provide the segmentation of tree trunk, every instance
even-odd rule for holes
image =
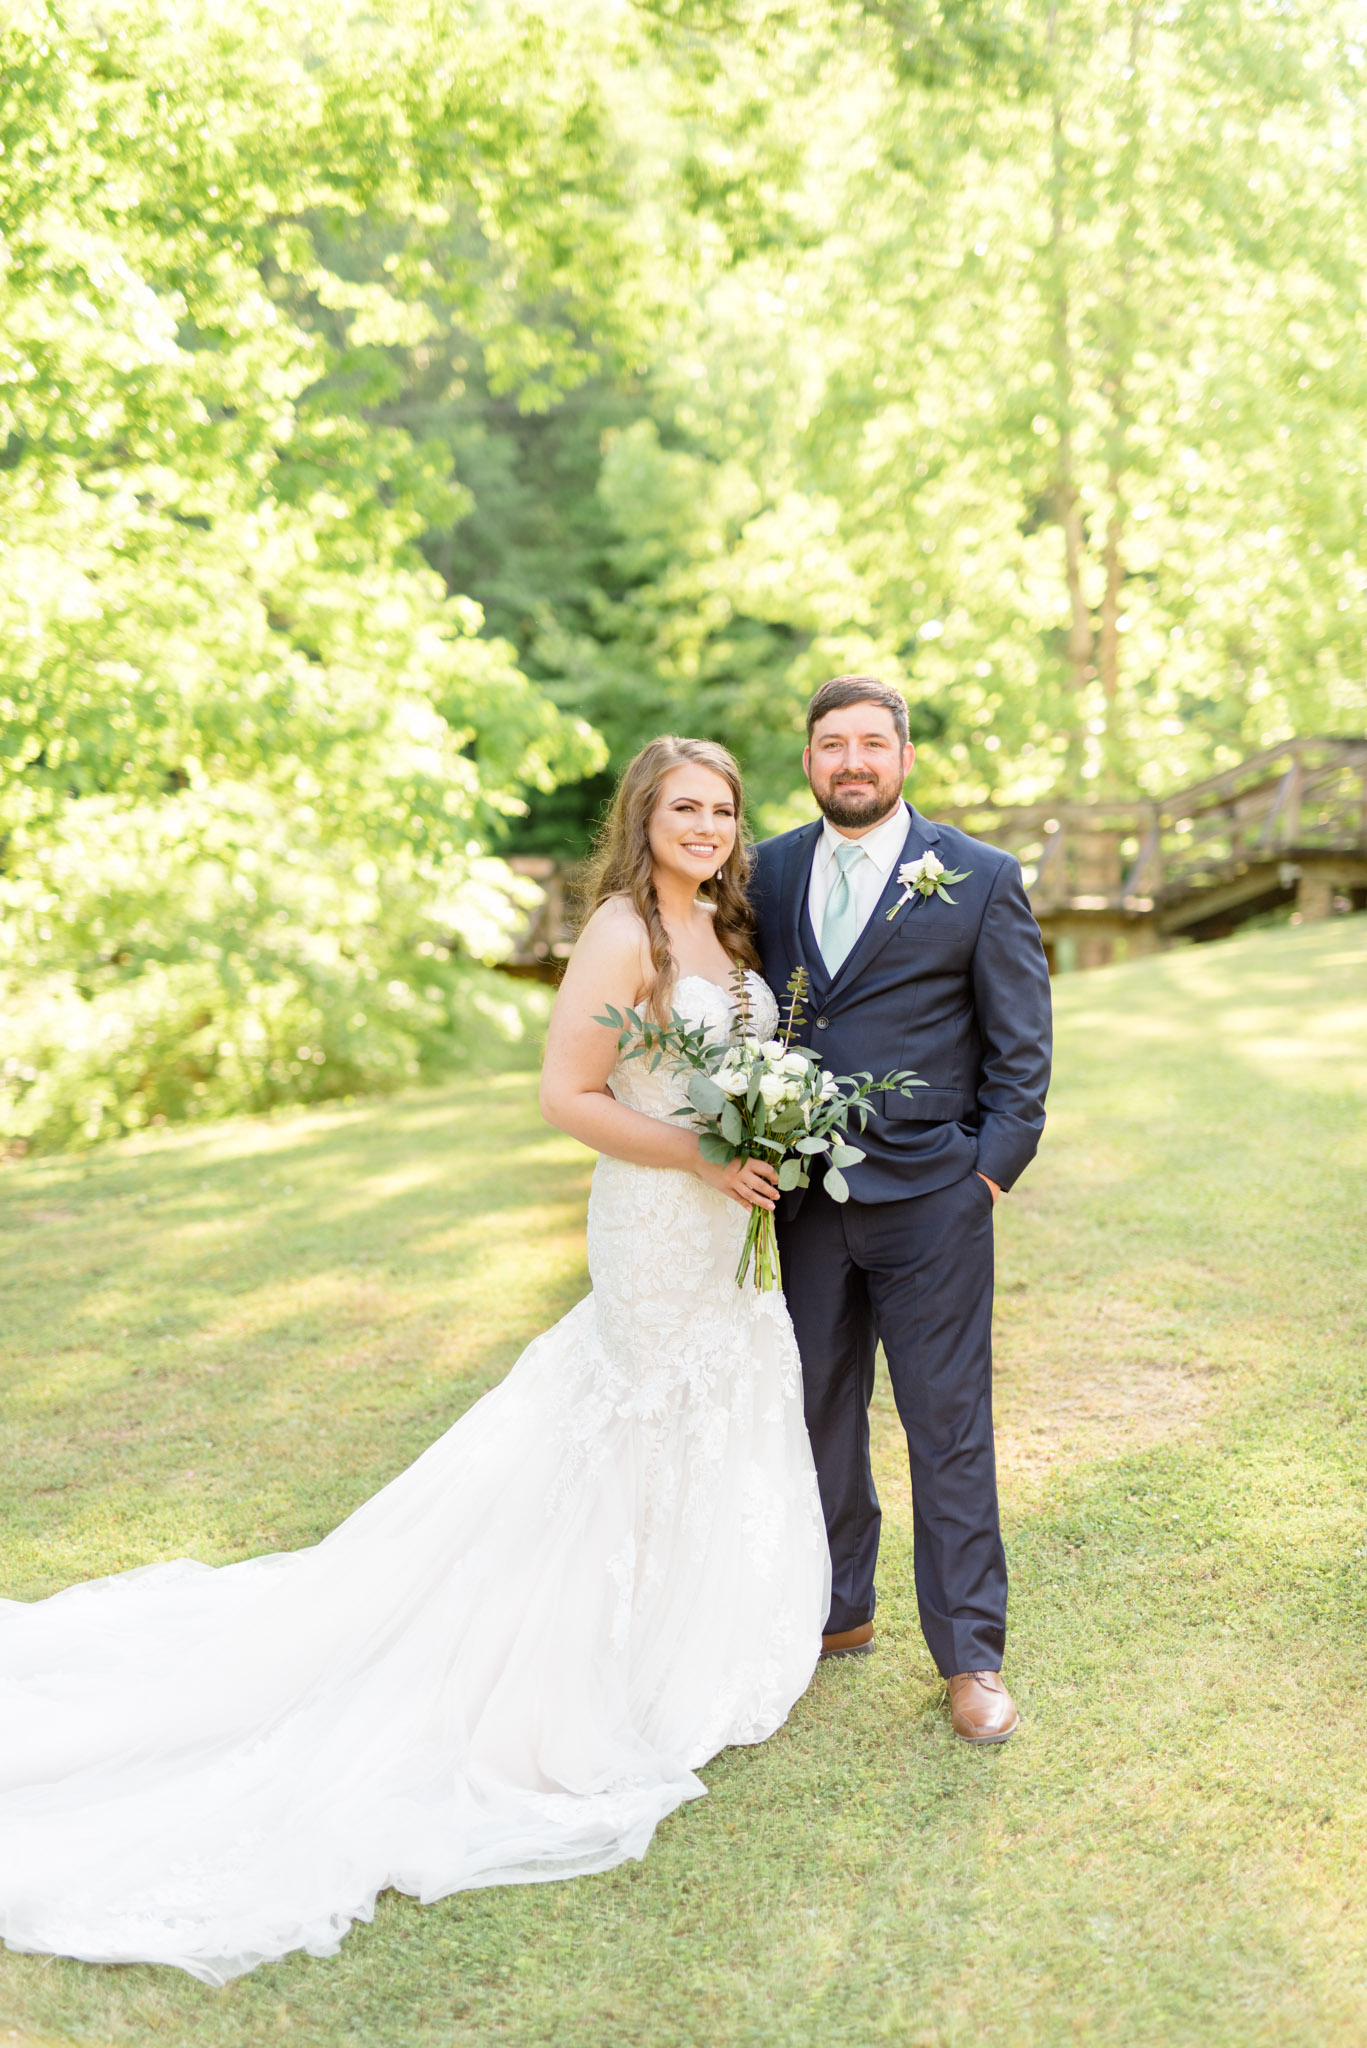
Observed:
[[[1074,380],[1065,211],[1066,178],[1064,112],[1055,64],[1058,10],[1056,0],[1049,12],[1047,41],[1051,64],[1051,192],[1052,324],[1051,345],[1058,447],[1052,509],[1063,534],[1065,573],[1070,605],[1067,657],[1075,708],[1069,722],[1068,763],[1075,774],[1082,754],[1081,693],[1095,673],[1092,619],[1082,583],[1086,543],[1075,476],[1073,436]]]
[[[1118,692],[1120,636],[1119,632],[1120,602],[1125,573],[1122,551],[1124,524],[1120,497],[1121,477],[1113,468],[1108,477],[1111,506],[1107,524],[1102,560],[1105,580],[1101,606],[1097,644],[1097,667],[1105,700],[1108,722]]]
[[[1125,202],[1117,238],[1121,256],[1119,288],[1113,305],[1106,390],[1109,412],[1107,487],[1110,503],[1102,556],[1104,582],[1098,636],[1098,670],[1104,698],[1106,764],[1113,778],[1122,772],[1120,735],[1115,728],[1120,676],[1120,635],[1121,599],[1125,576],[1123,549],[1125,526],[1124,485],[1132,421],[1128,409],[1128,380],[1133,351],[1133,280],[1137,222],[1133,194],[1144,125],[1139,86],[1144,0],[1134,0],[1130,13],[1128,48],[1128,131],[1121,161],[1128,173]]]

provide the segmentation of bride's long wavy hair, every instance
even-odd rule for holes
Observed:
[[[623,895],[631,901],[647,930],[654,976],[642,999],[648,1014],[661,1023],[668,1020],[677,967],[660,913],[654,883],[649,828],[665,777],[677,767],[695,763],[727,781],[735,803],[736,841],[724,866],[697,893],[714,904],[716,937],[730,958],[748,968],[759,969],[754,920],[746,892],[749,860],[740,769],[729,751],[715,742],[666,735],[648,743],[623,771],[588,868],[582,898],[588,915],[609,897]]]

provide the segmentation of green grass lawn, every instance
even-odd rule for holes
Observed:
[[[1170,2048],[1367,2042],[1367,1594],[1367,1300],[1362,1169],[1367,1163],[1367,918],[1175,953],[1058,983],[1059,1071],[1043,1155],[999,1214],[999,1430],[1013,1597],[1008,1673],[1027,1719],[1016,1742],[981,1754],[956,1743],[914,1618],[909,1511],[886,1390],[879,1390],[878,1454],[887,1511],[877,1657],[822,1669],[785,1729],[762,1749],[726,1753],[704,1773],[712,1794],[667,1821],[645,1862],[596,1879],[460,1896],[428,1909],[392,1895],[330,1962],[295,1956],[216,1993],[175,1972],[0,1956],[0,2042],[67,2043],[612,2048],[1118,2043]],[[27,1162],[0,1173],[3,1592],[33,1598],[76,1578],[185,1552],[214,1561],[315,1540],[450,1423],[584,1287],[581,1223],[590,1159],[539,1123],[529,1076],[504,1075],[386,1102],[148,1137],[88,1157]]]

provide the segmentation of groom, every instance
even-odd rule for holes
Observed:
[[[867,1158],[850,1172],[851,1200],[838,1206],[817,1183],[782,1197],[777,1224],[785,1291],[802,1357],[806,1409],[831,1551],[834,1587],[822,1654],[847,1655],[872,1649],[880,1510],[870,1467],[868,1412],[880,1339],[909,1449],[913,1494],[915,1575],[922,1632],[949,1687],[954,1731],[972,1743],[1000,1742],[1015,1732],[1019,1716],[1001,1678],[1008,1582],[998,1519],[991,1406],[992,1207],[1034,1156],[1043,1124],[1052,1035],[1046,957],[1014,857],[909,810],[901,790],[915,758],[901,694],[871,678],[845,675],[823,685],[809,704],[804,769],[824,819],[759,845],[752,888],[765,976],[780,995],[798,965],[811,975],[805,1040],[835,1074],[912,1068],[924,1084],[908,1095],[886,1094],[865,1135],[851,1134]],[[928,855],[963,875],[942,896],[910,890],[899,869]]]

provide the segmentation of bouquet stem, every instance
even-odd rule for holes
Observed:
[[[770,1291],[781,1286],[781,1270],[773,1212],[756,1206],[751,1213],[736,1275],[736,1283],[743,1286],[753,1262],[755,1288],[762,1291]]]

